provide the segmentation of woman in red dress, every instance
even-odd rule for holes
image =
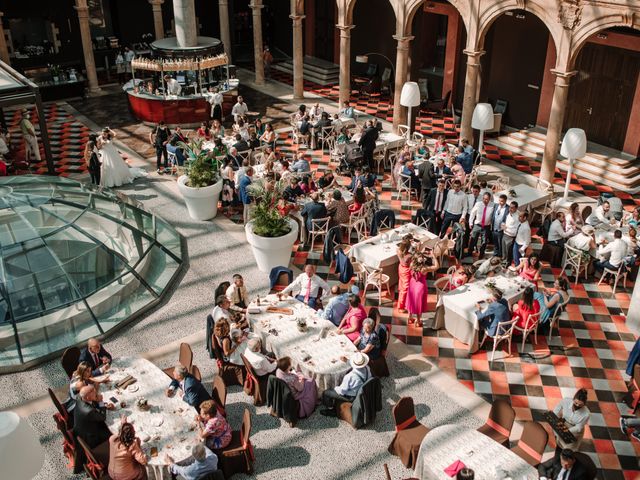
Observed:
[[[397,251],[397,255],[399,260],[398,271],[398,302],[397,307],[400,313],[406,313],[406,298],[411,274],[411,270],[410,266],[411,262],[411,252],[410,254],[411,245],[410,241],[403,240],[398,246]]]
[[[523,293],[522,299],[517,302],[513,307],[513,319],[517,320],[516,325],[521,331],[529,327],[532,322],[529,320],[529,316],[537,314],[540,312],[540,306],[538,300],[534,300],[534,290],[530,287],[526,287]]]

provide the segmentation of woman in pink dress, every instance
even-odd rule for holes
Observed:
[[[517,268],[520,277],[531,282],[536,283],[541,277],[541,264],[539,258],[537,254],[532,254],[527,258],[523,258]]]
[[[410,251],[411,245],[410,241],[403,240],[398,246],[397,251],[397,255],[399,260],[398,273],[398,301],[397,308],[402,313],[406,313],[406,300],[411,274],[410,264],[411,262],[411,255]]]
[[[367,316],[366,310],[364,308],[361,304],[359,296],[351,294],[349,296],[349,301],[350,307],[346,313],[338,327],[337,332],[339,334],[345,334],[353,343],[359,336],[363,321]]]
[[[317,393],[317,387],[314,380],[305,377],[299,372],[294,371],[291,366],[291,361],[289,357],[282,357],[277,362],[276,376],[287,384],[292,393],[294,398],[299,402],[298,418],[308,418],[315,409],[318,398]]]
[[[407,296],[407,309],[409,313],[408,324],[415,323],[417,327],[423,327],[422,314],[427,311],[427,304],[428,294],[426,273],[431,262],[431,258],[424,254],[418,254],[414,256],[411,265],[411,274],[409,282],[409,286]]]

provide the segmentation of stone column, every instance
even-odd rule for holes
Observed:
[[[340,33],[340,55],[339,64],[340,68],[339,77],[339,108],[341,108],[344,102],[350,100],[351,88],[350,66],[351,64],[351,30],[355,27],[352,25],[336,25],[336,27]]]
[[[220,27],[220,38],[223,43],[224,50],[228,58],[229,63],[233,62],[232,61],[232,54],[230,28],[229,23],[229,19],[228,0],[218,0],[219,11]]]
[[[460,136],[467,139],[473,143],[473,131],[471,125],[473,112],[477,103],[480,67],[480,57],[486,52],[480,51],[463,50],[467,57],[467,63],[464,94],[461,124],[461,131]]]
[[[197,30],[195,12],[194,0],[173,0],[173,4],[174,12],[176,37],[178,46],[183,47],[193,47],[197,45]]]
[[[262,86],[265,82],[263,56],[262,58],[263,50],[262,21],[261,10],[264,7],[261,3],[262,0],[252,0],[249,6],[253,12],[253,29],[254,51],[255,75],[255,83]]]
[[[87,0],[76,0],[76,4],[75,8],[77,11],[79,22],[81,38],[88,83],[88,90],[90,95],[99,93],[100,89],[98,85],[95,62],[93,52],[88,11]]]
[[[630,303],[627,314],[626,323],[627,327],[634,333],[637,335],[640,335],[640,282],[636,280],[634,287],[631,298]]]
[[[160,39],[164,38],[164,29],[162,11],[162,5],[164,2],[164,0],[148,0],[152,7],[154,23],[154,27],[156,39]]]
[[[556,77],[551,108],[547,130],[540,176],[540,178],[549,182],[553,183],[557,158],[559,151],[568,96],[570,80],[577,72],[566,72],[551,70]]]
[[[0,60],[7,64],[10,64],[10,59],[9,55],[8,48],[5,37],[3,25],[2,18],[4,14],[0,11]]]
[[[412,36],[402,36],[394,35],[393,38],[397,40],[396,66],[395,71],[394,105],[393,120],[393,126],[395,130],[399,125],[406,121],[406,107],[403,107],[400,103],[401,94],[404,83],[408,80],[409,72],[409,42],[415,38]]]
[[[304,99],[304,94],[303,51],[303,25],[302,21],[306,17],[295,12],[293,12],[290,16],[293,22],[293,99]]]

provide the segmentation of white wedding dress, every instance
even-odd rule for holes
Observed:
[[[99,150],[102,164],[101,169],[101,176],[100,185],[106,187],[116,187],[130,183],[135,179],[147,175],[144,170],[137,168],[130,168],[120,155],[114,144],[110,141],[104,142],[103,140],[102,146]]]

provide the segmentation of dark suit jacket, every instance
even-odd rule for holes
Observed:
[[[309,232],[312,228],[312,220],[327,217],[328,213],[326,207],[324,203],[311,201],[305,204],[300,214],[305,218],[306,227]]]
[[[89,447],[94,448],[109,439],[111,433],[105,422],[106,418],[106,409],[103,407],[98,407],[92,404],[87,403],[78,398],[74,411],[74,424],[73,431],[75,435],[80,436],[85,440]]]
[[[437,188],[432,188],[424,198],[423,207],[430,212],[435,213],[436,200],[437,194]],[[441,209],[443,210],[446,203],[448,192],[447,188],[444,191],[444,196],[442,200]]]
[[[184,401],[198,410],[201,403],[207,400],[211,400],[211,397],[201,382],[191,375],[187,375],[184,380],[183,397]],[[173,380],[170,385],[176,389],[180,388],[180,382]]]
[[[250,148],[247,142],[243,139],[234,144],[233,147],[237,149],[238,152],[243,152],[249,150]]]
[[[427,160],[420,164],[418,168],[419,177],[421,181],[422,190],[425,191],[435,187],[436,179],[434,168],[431,162]]]
[[[486,328],[489,335],[491,336],[495,336],[497,332],[498,323],[508,321],[511,319],[511,315],[508,304],[503,298],[499,301],[490,303],[484,312],[477,312],[476,315],[479,321],[481,328]]]
[[[96,365],[91,354],[88,349],[88,347],[82,348],[79,358],[79,362],[87,362],[91,366],[92,372],[92,376],[96,376],[101,374],[99,368],[103,363]],[[98,356],[100,362],[102,357],[107,357],[111,363],[112,357],[110,353],[105,350],[103,345],[101,345]]]
[[[444,165],[446,166],[441,170],[439,171],[438,169],[434,167],[434,171],[436,178],[437,179],[438,179],[445,175],[450,175],[452,174],[451,170],[448,166]]]
[[[368,127],[363,133],[358,143],[359,146],[362,147],[363,151],[371,151],[375,150],[376,146],[376,141],[378,138],[379,134],[378,130],[374,127]]]
[[[559,457],[557,454],[556,456],[544,463],[538,466],[538,470],[539,474],[553,480],[555,480],[562,469]],[[577,460],[568,475],[567,480],[591,480],[585,467],[580,463]]]
[[[229,154],[228,156],[227,154],[227,158],[230,162],[232,169],[235,171],[239,170],[242,165],[242,160],[239,156],[235,157]]]
[[[91,173],[96,174],[100,172],[101,163],[98,156],[96,152],[95,151],[91,153],[91,154],[88,167],[88,171]]]

